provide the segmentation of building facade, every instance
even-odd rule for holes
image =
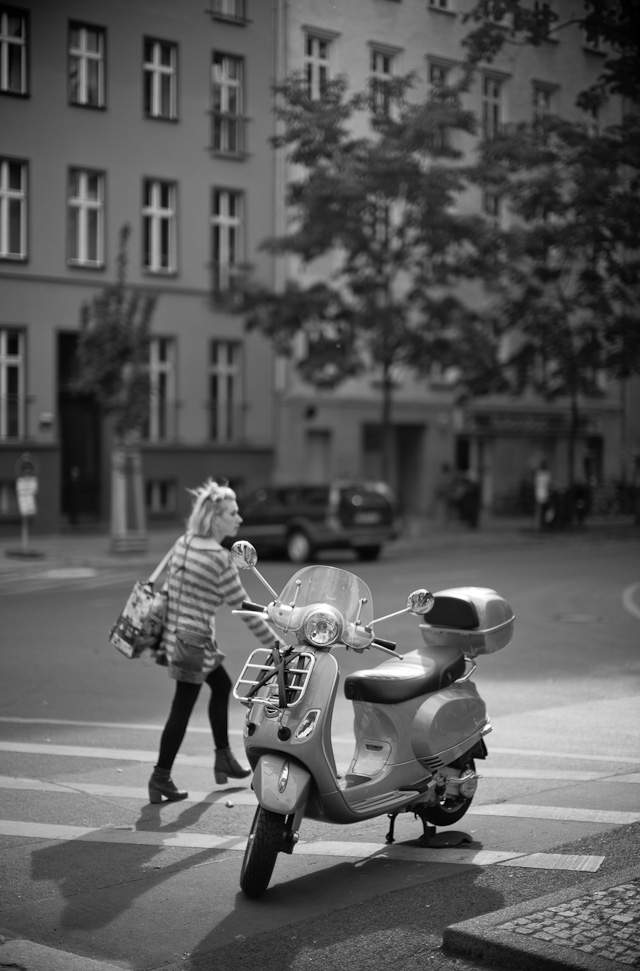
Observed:
[[[0,530],[14,531],[19,520],[14,481],[25,452],[31,457],[39,482],[34,530],[49,531],[70,522],[109,521],[110,435],[92,396],[73,393],[75,355],[82,304],[115,280],[120,229],[129,224],[127,283],[158,300],[152,322],[150,415],[143,442],[143,465],[148,519],[183,516],[190,504],[186,490],[209,475],[224,474],[241,489],[264,482],[271,474],[274,441],[273,368],[270,346],[259,337],[245,334],[242,320],[224,307],[240,268],[251,262],[264,283],[273,282],[272,260],[257,248],[273,227],[270,85],[275,72],[271,4],[237,0],[155,0],[149,3],[125,0],[18,0],[0,5]]]
[[[454,389],[436,372],[420,383],[406,374],[397,376],[393,407],[395,457],[389,478],[405,513],[423,515],[431,512],[443,462],[455,469],[472,471],[481,482],[484,506],[497,509],[511,508],[542,458],[548,459],[559,486],[568,481],[569,402],[549,403],[534,396],[457,401]],[[281,0],[279,4],[279,72],[303,71],[313,95],[327,78],[347,74],[352,91],[365,91],[370,84],[382,85],[391,76],[416,72],[415,97],[426,97],[431,86],[458,79],[463,55],[462,39],[471,28],[462,18],[473,6],[473,0],[360,0],[330,5],[318,0]],[[290,369],[281,373],[276,474],[283,480],[361,474],[376,477],[380,469],[380,383],[373,374],[365,380],[348,382],[329,395],[305,387]],[[489,138],[506,122],[525,121],[544,111],[603,127],[621,120],[622,105],[613,99],[596,117],[586,117],[574,106],[577,94],[595,80],[603,65],[603,52],[575,23],[538,47],[506,48],[496,61],[479,72],[464,102],[479,120],[480,137]],[[575,473],[597,482],[619,476],[632,467],[632,455],[640,450],[640,434],[632,402],[635,391],[608,381],[600,398],[580,401],[581,421]],[[497,199],[471,191],[459,203],[494,220],[508,218]],[[563,22],[580,16],[584,8],[580,0],[564,0],[555,6]],[[470,157],[476,140],[465,136],[459,147]],[[280,180],[286,180],[286,168],[279,169]],[[285,273],[296,274],[293,263]]]
[[[303,383],[290,363],[274,359],[269,343],[245,330],[240,316],[226,310],[235,279],[249,264],[261,282],[278,288],[299,270],[285,259],[274,260],[259,244],[286,227],[285,191],[289,172],[282,154],[273,150],[272,83],[293,71],[303,71],[314,93],[326,78],[346,73],[353,91],[414,70],[418,98],[459,71],[470,0],[250,0],[0,0],[0,532],[15,532],[20,522],[14,481],[27,454],[39,477],[35,530],[48,531],[75,522],[106,522],[109,516],[111,435],[93,397],[74,392],[75,357],[82,305],[115,280],[119,232],[129,224],[128,284],[158,299],[152,323],[150,416],[143,443],[143,469],[148,520],[183,517],[189,504],[186,489],[209,475],[225,474],[241,492],[273,480],[317,482],[344,476],[379,478],[381,469],[381,381],[375,373],[323,393]],[[545,456],[557,478],[565,477],[569,405],[527,398],[459,401],[445,373],[420,380],[405,372],[394,374],[392,485],[406,514],[429,515],[442,464],[474,470],[482,480],[485,506],[501,506]],[[465,105],[475,111],[487,136],[501,124],[547,110],[578,118],[575,97],[601,71],[602,54],[575,26],[539,47],[508,52],[479,75]],[[599,479],[614,478],[640,451],[637,387],[608,384],[601,399],[583,402],[578,468]],[[501,219],[496,199],[469,194],[461,204]],[[594,125],[619,121],[620,106],[611,102]],[[563,0],[561,13],[581,10],[580,0]]]

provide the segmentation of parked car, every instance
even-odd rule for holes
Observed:
[[[341,481],[324,485],[291,484],[258,489],[239,504],[243,523],[236,538],[249,540],[261,554],[284,554],[296,564],[311,560],[316,552],[327,549],[353,549],[362,560],[375,560],[385,544],[398,536],[393,495],[384,483]]]

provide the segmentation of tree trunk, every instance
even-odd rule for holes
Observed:
[[[148,544],[141,451],[138,439],[114,444],[111,455],[111,548],[113,552],[145,552]]]
[[[383,481],[388,484],[395,485],[392,480],[393,434],[393,428],[391,418],[392,394],[392,381],[389,363],[383,364],[382,385],[381,443],[382,447],[381,460],[381,474]]]

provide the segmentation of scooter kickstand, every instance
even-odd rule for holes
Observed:
[[[425,846],[429,846],[431,839],[436,836],[436,826],[430,825],[422,812],[417,812],[413,815],[420,818],[423,826],[423,832],[422,839]]]
[[[387,814],[390,821],[390,827],[385,839],[386,843],[394,843],[394,828],[398,813],[394,814]]]

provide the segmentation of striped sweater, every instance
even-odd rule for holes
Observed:
[[[161,648],[168,656],[170,677],[177,678],[171,667],[176,641],[176,630],[187,630],[210,636],[215,642],[215,617],[217,609],[224,603],[236,609],[241,607],[242,601],[248,598],[230,553],[214,540],[185,534],[176,542],[169,565],[169,572],[165,587],[168,591],[168,607]],[[242,618],[255,636],[266,646],[272,647],[277,637],[261,617],[254,615]],[[213,649],[206,649],[202,677],[203,681],[215,664]]]

